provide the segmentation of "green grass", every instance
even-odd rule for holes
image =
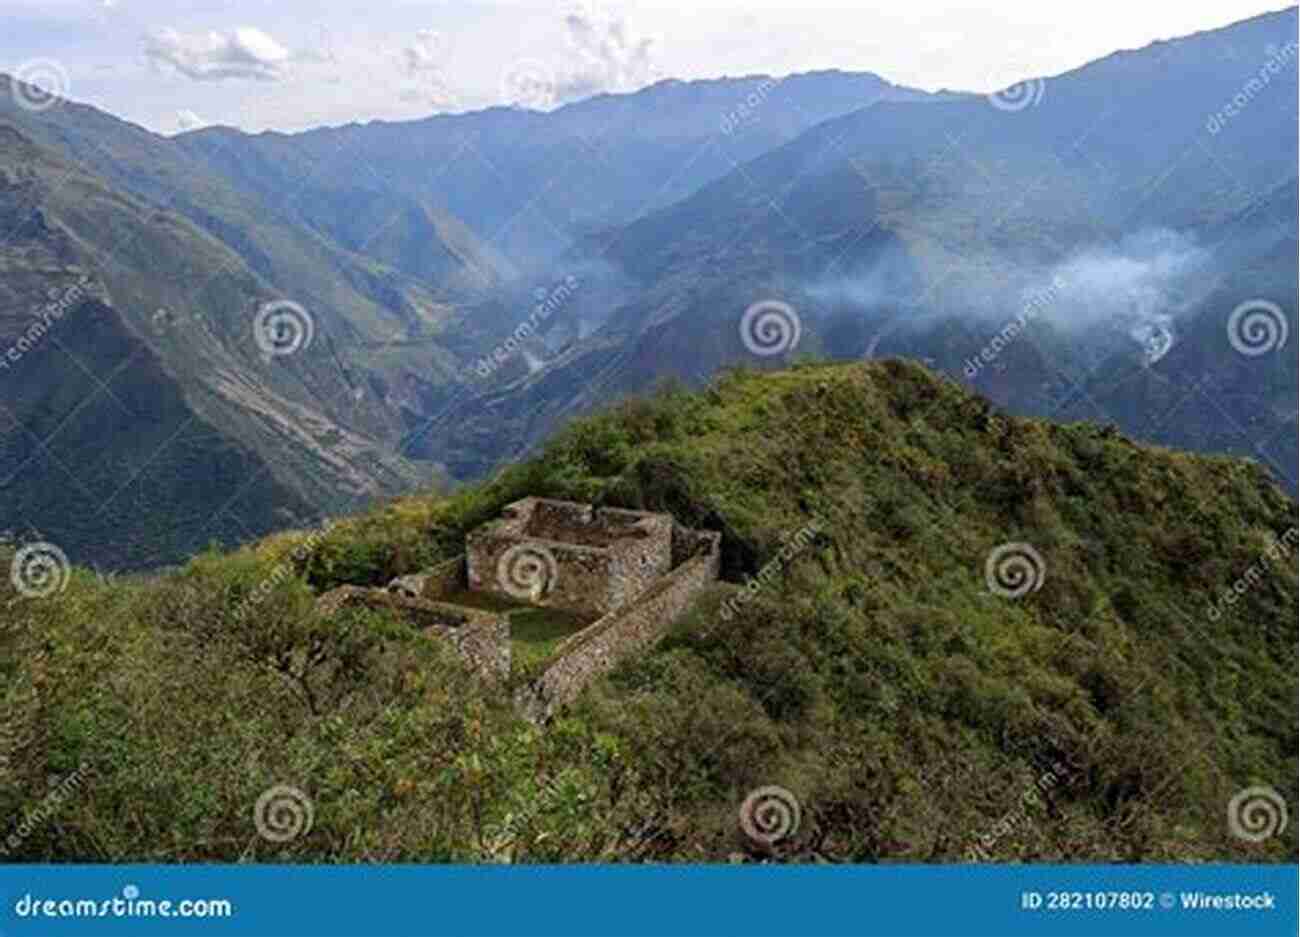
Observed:
[[[747,791],[773,783],[793,792],[803,808],[800,836],[776,857],[810,846],[837,861],[961,862],[977,844],[997,861],[1294,862],[1297,826],[1255,845],[1230,836],[1225,812],[1234,792],[1264,784],[1297,803],[1296,554],[1260,559],[1296,521],[1297,507],[1254,463],[1141,446],[1104,427],[1008,418],[965,390],[910,363],[890,361],[727,375],[701,395],[671,389],[573,423],[538,455],[479,486],[393,501],[338,523],[294,560],[307,532],[280,534],[244,550],[200,554],[174,576],[103,583],[80,569],[57,597],[25,599],[0,575],[0,818],[20,818],[84,760],[95,776],[13,853],[28,861],[490,861],[506,853],[518,861],[718,861],[750,847],[737,830],[737,810]],[[464,552],[464,534],[527,494],[670,512],[684,525],[721,531],[723,576],[739,584],[782,556],[783,540],[817,518],[819,533],[729,617],[718,606],[731,589],[709,590],[657,648],[619,667],[544,730],[521,720],[506,692],[477,681],[445,642],[428,640],[385,613],[356,609],[324,621],[313,614],[314,596],[338,584],[378,585]],[[316,804],[312,832],[284,845],[258,839],[250,815],[259,794],[277,783],[300,786]],[[1008,542],[1031,543],[1047,565],[1040,588],[1013,600],[990,593],[983,568],[992,549]],[[555,613],[515,612],[516,669],[538,665],[566,632]],[[1057,765],[1066,779],[1027,807],[1020,796]],[[1251,585],[1213,618],[1211,604],[1253,568]],[[257,586],[287,564],[268,594]]]
[[[528,608],[515,611],[510,615],[512,654],[512,670],[515,675],[533,674],[539,671],[562,641],[592,624],[592,618],[557,609],[543,608]]]

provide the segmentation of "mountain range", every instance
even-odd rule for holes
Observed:
[[[801,354],[841,358],[909,356],[950,374],[1014,413],[1107,423],[1162,445],[1255,457],[1292,493],[1296,486],[1296,13],[1295,8],[1112,56],[1059,76],[1030,80],[995,95],[920,92],[863,72],[660,83],[631,95],[601,95],[545,114],[516,108],[280,134],[209,128],[165,138],[73,101],[33,110],[7,77],[0,86],[0,531],[57,542],[75,559],[117,569],[174,563],[212,541],[237,542],[422,486],[475,480],[537,445],[573,415],[671,376],[702,385],[729,364],[780,367]]]

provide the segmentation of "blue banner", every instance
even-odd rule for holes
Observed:
[[[574,937],[689,935],[764,937],[935,935],[1007,937],[1014,935],[1157,935],[1243,937],[1297,934],[1297,869],[1296,865],[1102,866],[631,866],[51,866],[0,866],[0,936],[9,937],[44,935],[304,935],[308,937],[408,935]]]

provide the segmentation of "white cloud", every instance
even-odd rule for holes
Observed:
[[[198,129],[202,127],[207,126],[209,122],[191,110],[185,109],[180,109],[176,115],[176,122],[179,130],[182,132]]]
[[[660,74],[653,61],[654,39],[634,34],[624,19],[603,16],[590,9],[573,11],[566,15],[564,21],[569,43],[581,61],[577,67],[558,75],[555,97],[561,102],[578,99],[604,92],[620,92],[636,90],[654,82]]]
[[[195,81],[218,81],[235,78],[277,81],[285,77],[290,52],[261,30],[251,27],[241,27],[227,33],[212,31],[205,34],[182,34],[173,29],[162,29],[149,34],[145,40],[145,55],[153,64],[169,66]]]
[[[431,29],[421,29],[416,32],[412,41],[400,50],[400,68],[414,85],[403,88],[399,93],[399,99],[408,103],[417,103],[436,108],[452,108],[459,102],[458,96],[447,81],[445,70],[450,51],[450,44],[445,34]]]
[[[449,51],[449,43],[445,34],[429,29],[422,29],[417,31],[411,43],[403,49],[401,54],[403,69],[410,75],[440,71],[445,67]]]

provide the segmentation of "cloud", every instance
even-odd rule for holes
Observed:
[[[425,104],[437,108],[450,108],[458,104],[458,96],[446,81],[444,68],[449,56],[450,44],[445,34],[429,29],[420,29],[400,53],[400,67],[407,77],[414,82],[414,87],[407,87],[400,91],[398,96],[403,102]]]
[[[227,33],[212,31],[205,34],[182,34],[173,29],[162,29],[149,34],[145,40],[145,56],[156,65],[169,66],[195,81],[219,81],[229,79],[250,79],[277,82],[286,76],[290,52],[261,30],[251,27],[241,27]]]
[[[557,69],[553,96],[557,104],[580,99],[601,93],[635,91],[657,80],[660,73],[654,62],[654,39],[636,35],[624,19],[601,16],[592,11],[575,10],[564,17],[568,41],[578,60],[578,65]]]
[[[425,73],[441,71],[447,60],[449,49],[449,43],[445,34],[429,29],[418,30],[411,43],[402,49],[401,56],[403,69],[408,75],[415,76]]]
[[[209,122],[191,110],[185,109],[177,110],[176,119],[177,125],[180,131],[184,132],[201,128],[207,126]]]

